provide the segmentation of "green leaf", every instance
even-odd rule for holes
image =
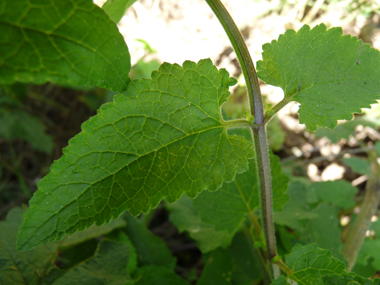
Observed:
[[[220,246],[225,247],[231,243],[234,233],[229,233],[226,231],[216,231],[213,225],[202,222],[201,218],[193,205],[193,200],[186,196],[182,196],[179,200],[172,204],[166,202],[166,207],[170,212],[169,220],[178,228],[179,232],[187,231],[189,233],[190,237],[196,240],[198,246],[203,253],[205,253],[213,250]]]
[[[35,3],[25,0],[5,0],[0,3],[0,28],[2,32],[0,38],[0,84],[11,84],[18,81],[42,84],[48,81],[58,84],[64,84],[93,86],[95,85],[117,91],[124,91],[129,84],[130,56],[126,44],[115,23],[109,19],[105,12],[90,0],[70,1],[60,1],[46,0]]]
[[[324,201],[332,203],[340,208],[347,209],[355,206],[354,196],[355,196],[358,190],[348,182],[344,180],[337,180],[335,181],[317,182],[312,184],[308,189],[308,202],[316,202],[315,199]]]
[[[295,245],[290,254],[286,256],[286,265],[293,271],[293,275],[288,275],[288,278],[296,281],[298,285],[346,285],[360,284],[365,285],[373,285],[374,283],[372,280],[363,278],[353,273],[348,273],[345,271],[345,264],[332,256],[331,251],[318,248],[316,244],[309,244],[305,246]],[[287,284],[282,276],[279,281],[272,282],[272,284],[280,285]]]
[[[136,280],[136,285],[153,285],[151,284],[158,285],[188,285],[190,284],[181,278],[172,271],[164,267],[156,266],[145,266],[140,268],[134,276]]]
[[[14,285],[21,284],[40,284],[41,278],[54,267],[54,261],[56,257],[55,251],[59,248],[57,243],[42,246],[25,253],[20,253],[16,251],[16,238],[18,230],[22,220],[22,215],[25,210],[20,208],[13,208],[8,214],[6,220],[0,222],[0,284],[10,284]]]
[[[126,213],[125,218],[127,221],[126,233],[133,244],[137,254],[138,258],[138,266],[140,267],[149,265],[162,266],[167,268],[173,270],[176,264],[176,259],[169,250],[163,240],[158,237],[153,235],[139,220],[133,217]]]
[[[44,133],[44,128],[45,128],[38,118],[32,116],[25,112],[18,110],[0,110],[0,137],[2,137],[9,141],[16,139],[22,139],[28,141],[35,150],[41,151],[49,154],[52,151],[53,143],[52,137]]]
[[[276,224],[289,226],[291,228],[297,230],[302,231],[304,226],[301,220],[305,220],[317,217],[317,214],[312,212],[310,207],[307,203],[307,191],[306,186],[302,183],[297,181],[290,184],[288,188],[287,193],[290,197],[288,203],[284,205],[283,210],[280,212],[274,213],[274,219]]]
[[[94,256],[81,264],[65,271],[57,269],[53,270],[49,275],[44,278],[44,284],[54,285],[79,284],[90,284],[125,285],[134,283],[130,278],[127,269],[127,265],[129,254],[128,255],[129,248],[125,243],[112,241],[105,239],[99,243],[98,250]]]
[[[70,234],[95,224],[100,225],[128,210],[133,215],[147,212],[164,198],[173,203],[185,193],[190,197],[194,197],[204,189],[215,190],[221,187],[222,183],[232,181],[237,173],[245,172],[248,168],[248,159],[253,158],[252,142],[234,134],[228,135],[228,128],[247,124],[243,121],[223,122],[219,108],[229,95],[228,88],[231,80],[227,71],[223,69],[218,71],[210,60],[201,60],[198,64],[187,61],[181,66],[164,63],[159,70],[152,73],[152,79],[133,80],[126,92],[115,97],[114,102],[103,105],[98,114],[82,125],[82,132],[70,140],[68,147],[64,149],[64,155],[51,166],[51,172],[38,183],[38,189],[29,203],[30,207],[25,215],[18,239],[18,250],[25,250],[61,238],[66,234]]]
[[[83,231],[74,233],[73,235],[67,236],[60,242],[60,247],[65,247],[75,245],[96,237],[107,234],[116,229],[120,228],[125,227],[126,223],[124,219],[120,218],[116,220],[111,220],[109,224],[103,224],[102,226],[98,226],[94,225],[87,229]]]
[[[234,238],[231,246],[225,249],[220,248],[212,252],[204,257],[205,267],[197,285],[212,285],[235,284],[253,284],[253,282],[261,279],[261,270],[257,260],[254,256],[250,242],[242,233],[237,233]]]
[[[344,158],[342,159],[344,163],[345,164],[350,167],[351,167],[352,171],[363,175],[367,175],[371,174],[371,162],[366,159],[361,158],[357,157],[351,157],[349,158]]]
[[[276,41],[263,45],[263,60],[257,63],[258,77],[269,84],[281,87],[284,92],[286,101],[298,101],[301,105],[299,111],[300,123],[305,124],[309,130],[315,130],[319,127],[335,128],[339,119],[351,120],[353,113],[361,113],[361,108],[366,108],[380,99],[380,92],[378,87],[380,83],[380,73],[378,69],[380,62],[380,56],[379,52],[355,37],[348,35],[342,36],[342,28],[332,28],[327,30],[323,23],[311,29],[306,24],[297,32],[289,30]]]
[[[225,183],[219,191],[213,193],[206,191],[200,194],[193,202],[193,203],[203,222],[215,226],[215,230],[220,231],[227,231],[230,233],[235,233],[243,221],[246,214],[251,213],[260,206],[258,183],[256,179],[256,165],[254,160],[249,161],[249,171],[236,176],[235,180],[231,183]],[[270,153],[270,161],[271,167],[273,198],[273,207],[274,211],[281,211],[284,204],[288,201],[289,197],[286,193],[287,185],[289,180],[287,176],[282,173],[281,166],[278,157]]]
[[[134,4],[137,0],[107,0],[102,7],[102,8],[115,23],[118,23],[124,15],[127,9]]]

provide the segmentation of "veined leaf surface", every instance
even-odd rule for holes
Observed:
[[[96,116],[89,119],[82,127],[82,132],[71,140],[62,157],[52,165],[50,173],[38,183],[39,189],[30,201],[30,207],[25,215],[18,239],[18,250],[26,250],[62,237],[95,224],[100,225],[127,210],[132,214],[146,213],[164,198],[173,203],[185,193],[190,197],[194,197],[204,189],[215,190],[221,187],[222,183],[232,181],[237,173],[245,172],[248,168],[248,159],[253,158],[252,141],[248,141],[242,136],[227,134],[228,128],[247,125],[247,121],[237,121],[223,122],[220,107],[229,95],[228,87],[236,82],[225,69],[217,70],[210,60],[202,60],[198,64],[187,61],[181,66],[164,63],[158,71],[152,73],[152,79],[133,80],[126,92],[115,97],[114,102],[104,105]]]
[[[79,0],[75,1],[61,0],[30,1],[24,0],[6,0],[0,2],[0,84],[11,84],[18,81],[41,84],[47,81],[59,84],[69,84],[77,86],[99,86],[118,91],[124,91],[129,84],[130,56],[126,44],[115,23],[108,17],[104,11],[97,6],[90,0]]]
[[[361,113],[361,108],[367,108],[380,98],[380,56],[379,52],[355,37],[348,35],[342,36],[342,28],[332,28],[327,30],[323,23],[311,29],[306,24],[297,32],[289,30],[276,41],[263,45],[263,60],[257,63],[258,77],[267,83],[283,89],[286,101],[298,101],[301,105],[299,110],[300,122],[306,125],[309,130],[316,130],[318,126],[323,127],[334,128],[337,124],[337,120],[341,119],[350,120],[353,113]]]

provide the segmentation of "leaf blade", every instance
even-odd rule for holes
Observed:
[[[378,87],[380,80],[380,74],[377,69],[380,61],[380,56],[378,51],[354,37],[347,35],[342,36],[342,28],[332,28],[326,31],[326,26],[322,24],[311,29],[306,24],[297,32],[289,30],[276,41],[263,45],[263,60],[257,63],[258,77],[269,84],[281,87],[284,91],[286,101],[298,101],[301,105],[299,110],[300,122],[306,125],[309,130],[315,130],[319,127],[335,128],[338,119],[350,120],[353,113],[361,113],[361,108],[368,107],[379,98],[380,91]],[[358,100],[357,94],[360,94],[360,100]]]
[[[231,181],[237,173],[245,171],[248,167],[247,159],[253,158],[252,142],[240,136],[227,134],[228,123],[222,121],[220,107],[229,95],[228,88],[231,80],[226,70],[217,70],[210,60],[202,60],[197,64],[193,62],[185,62],[183,66],[167,64],[163,64],[158,71],[152,74],[152,79],[133,80],[126,92],[117,96],[112,103],[104,105],[98,114],[82,125],[82,132],[72,139],[64,150],[64,156],[53,164],[50,173],[38,183],[39,190],[34,194],[20,230],[18,248],[24,250],[51,241],[85,228],[93,224],[99,225],[119,216],[123,211],[129,210],[134,216],[156,206],[164,197],[170,202],[176,201],[183,194],[193,197],[206,188],[212,190],[218,189],[224,181]]]
[[[47,81],[58,84],[69,84],[77,86],[99,86],[118,91],[125,90],[129,82],[130,56],[126,45],[114,22],[110,20],[103,10],[98,7],[89,0],[73,1],[46,1],[42,4],[37,6],[25,0],[14,0],[2,2],[3,6],[0,10],[0,29],[4,32],[0,38],[0,84],[11,84],[18,81],[41,84]]]

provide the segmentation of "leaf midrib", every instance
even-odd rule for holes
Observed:
[[[78,200],[80,196],[81,196],[91,187],[96,183],[111,176],[116,174],[127,166],[144,156],[158,151],[161,149],[188,137],[194,135],[198,134],[199,135],[204,132],[210,131],[210,130],[223,128],[226,131],[232,125],[228,124],[221,124],[221,125],[210,128],[204,129],[190,134],[186,134],[186,135],[175,140],[165,145],[161,145],[161,146],[144,154],[129,162],[129,163],[118,170],[112,173],[93,183],[79,182],[84,184],[88,184],[88,187],[74,199],[71,201],[67,203],[61,208],[60,208],[58,212],[52,214],[48,219],[50,219],[62,211],[69,205],[73,202]],[[46,223],[39,225],[35,230],[32,235],[33,235]],[[19,248],[22,248],[29,241],[25,241]],[[74,183],[60,184],[61,185],[65,185],[78,183],[76,182],[72,182]],[[77,160],[76,161],[65,168],[66,169],[75,163]],[[50,195],[55,198],[56,201],[58,201],[51,192]],[[52,190],[56,189],[59,185],[58,185],[52,189]],[[84,156],[79,156],[78,159],[82,157]],[[225,136],[228,136],[227,132]],[[52,170],[52,173],[54,173],[54,170]],[[79,222],[83,219],[81,219],[77,222]],[[123,152],[119,152],[117,153],[121,153]],[[58,174],[54,174],[57,175],[58,177]],[[95,208],[94,204],[93,207]],[[80,216],[79,212],[78,215]],[[108,152],[110,151],[105,151]],[[30,206],[33,207],[35,206]]]

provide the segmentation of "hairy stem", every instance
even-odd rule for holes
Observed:
[[[256,124],[262,124],[264,120],[264,115],[263,106],[259,84],[257,76],[252,59],[242,36],[239,30],[234,22],[232,18],[224,6],[219,0],[206,0],[206,1],[213,11],[217,17],[224,29],[229,38],[232,45],[236,53],[244,75],[248,90],[249,96],[251,114],[254,116]]]
[[[206,0],[206,1],[218,18],[228,36],[236,53],[246,81],[248,90],[248,96],[250,101],[251,113],[255,119],[255,124],[252,128],[256,154],[256,160],[258,172],[257,175],[258,176],[261,199],[261,205],[265,237],[268,255],[268,258],[271,259],[277,255],[275,240],[274,228],[272,210],[272,200],[271,179],[267,140],[265,130],[264,113],[262,99],[258,80],[252,59],[242,36],[236,25],[226,9],[219,0]]]
[[[256,160],[258,172],[258,180],[260,192],[261,200],[261,207],[264,230],[268,254],[268,258],[271,259],[277,255],[276,246],[273,218],[272,195],[271,182],[270,163],[269,159],[267,141],[265,130],[265,126],[252,127],[253,133],[256,156]]]

